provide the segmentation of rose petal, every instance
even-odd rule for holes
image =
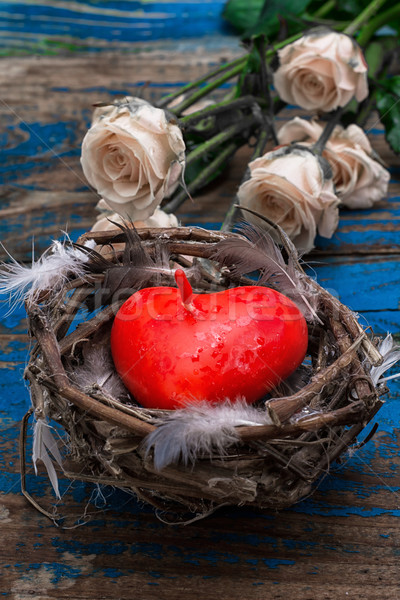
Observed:
[[[288,153],[287,148],[281,148],[275,151],[270,152],[250,163],[251,178],[241,185],[238,191],[238,198],[241,205],[251,208],[280,224],[296,245],[302,252],[310,250],[313,246],[314,239],[318,228],[322,235],[332,235],[334,226],[337,226],[339,200],[334,193],[332,180],[325,180],[318,159],[308,150],[294,149]],[[246,215],[246,218],[261,225],[260,220]]]
[[[83,140],[81,162],[83,171],[89,182],[104,198],[113,209],[134,220],[138,218],[144,220],[152,214],[167,192],[168,180],[172,185],[177,181],[184,162],[185,147],[181,131],[177,125],[168,122],[164,111],[154,107],[144,100],[136,98],[126,98],[113,106],[96,112],[93,125]]]
[[[281,98],[287,102],[298,104],[305,109],[320,109],[328,112],[340,106],[344,106],[355,96],[359,102],[368,95],[367,76],[367,67],[360,48],[349,36],[335,32],[328,32],[319,30],[306,35],[278,51],[280,64],[274,75],[274,84]]]

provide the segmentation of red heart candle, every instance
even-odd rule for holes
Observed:
[[[157,287],[143,289],[133,294],[118,311],[113,324],[111,336],[111,350],[117,371],[137,402],[146,407],[170,409],[184,406],[188,401],[203,400],[214,402],[244,398],[250,404],[263,397],[268,391],[294,371],[303,360],[307,347],[307,325],[301,312],[292,301],[275,290],[259,286],[243,286],[215,293],[195,294],[181,269],[174,274],[179,288]]]

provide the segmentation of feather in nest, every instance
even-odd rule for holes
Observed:
[[[242,223],[240,230],[243,237],[239,238],[228,238],[218,243],[212,258],[222,266],[228,267],[230,273],[233,277],[237,277],[259,271],[258,285],[273,285],[279,291],[291,298],[298,306],[309,322],[320,322],[316,308],[318,301],[318,294],[307,280],[306,276],[296,268],[294,259],[289,255],[287,264],[278,246],[267,232],[256,226]]]
[[[105,396],[117,401],[126,402],[131,400],[129,394],[116,371],[112,358],[109,344],[104,341],[97,341],[94,339],[91,343],[84,346],[84,350],[83,363],[75,367],[69,364],[67,368],[70,379],[86,393],[91,393],[96,389],[100,390]]]
[[[51,431],[52,427],[43,419],[38,419],[34,425],[33,436],[32,459],[36,475],[37,473],[37,461],[42,461],[46,469],[50,481],[57,498],[60,498],[58,479],[54,464],[52,457],[59,466],[62,467],[62,458],[56,441]]]
[[[375,386],[382,384],[387,381],[400,377],[400,373],[395,374],[387,377],[383,377],[384,373],[395,365],[400,359],[400,346],[394,343],[392,335],[388,334],[378,347],[378,350],[383,357],[383,361],[380,365],[371,367],[370,374],[372,380]]]
[[[50,247],[36,262],[33,257],[31,266],[20,264],[7,252],[11,262],[1,264],[0,277],[0,293],[9,296],[10,312],[27,300],[37,300],[42,292],[48,290],[58,291],[68,279],[84,277],[87,272],[87,264],[89,260],[88,253],[93,246],[92,242],[88,242],[88,246],[74,247],[68,235],[64,241],[53,241]]]
[[[168,465],[180,461],[185,465],[194,463],[199,457],[212,455],[223,456],[227,454],[227,449],[238,441],[239,437],[235,428],[241,425],[260,425],[273,424],[266,410],[260,410],[248,404],[242,398],[234,402],[227,400],[223,403],[214,405],[204,402],[191,402],[184,408],[173,411],[167,417],[160,419],[158,427],[144,439],[143,447],[147,456],[153,448],[154,456],[154,465],[157,470],[161,470]]]
[[[71,279],[83,278],[92,274],[105,274],[103,284],[86,300],[87,307],[91,312],[96,307],[110,304],[118,291],[118,299],[122,298],[121,291],[127,297],[139,289],[152,285],[160,285],[162,281],[173,281],[174,270],[170,266],[170,254],[164,239],[155,246],[154,258],[149,254],[132,223],[123,224],[113,223],[125,233],[127,241],[121,264],[107,259],[94,249],[96,243],[90,239],[85,245],[74,243],[68,237],[63,241],[53,241],[50,247],[36,262],[33,258],[31,266],[20,264],[9,254],[10,262],[0,265],[0,294],[9,295],[10,312],[27,300],[37,301],[42,292],[50,289],[54,292],[61,290],[64,284]],[[188,278],[195,282],[199,277],[198,265],[185,269]]]
[[[156,285],[161,285],[163,281],[169,280],[172,282],[175,269],[170,268],[170,254],[165,240],[159,240],[155,246],[154,257],[149,254],[132,223],[121,224],[111,221],[117,227],[126,235],[126,242],[121,263],[116,264],[112,261],[107,259],[99,253],[93,250],[88,250],[89,261],[88,266],[92,273],[105,273],[104,281],[100,289],[87,299],[88,310],[93,310],[95,306],[106,305],[112,302],[116,292],[120,300],[124,291],[124,296],[128,297],[136,291],[145,287]],[[187,277],[195,282],[199,276],[198,267],[194,266],[185,270]]]

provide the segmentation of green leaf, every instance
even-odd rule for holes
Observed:
[[[382,68],[387,62],[387,57],[397,49],[398,45],[397,36],[381,36],[369,43],[364,51],[364,55],[368,66],[368,77],[373,78],[378,76],[382,78]],[[384,83],[386,84],[387,80],[385,78]]]
[[[279,22],[278,15],[287,18],[290,16],[297,16],[302,15],[312,0],[265,0],[265,1],[260,14],[255,24],[245,31],[243,38],[251,38],[262,34],[268,36],[276,32],[279,28]]]
[[[324,18],[332,18],[335,20],[342,20],[353,19],[359,15],[370,3],[370,0],[338,0],[329,11],[324,14]],[[309,6],[308,11],[310,15],[312,15],[321,10],[325,3],[320,0],[313,0]]]
[[[298,16],[302,14],[312,0],[228,0],[223,13],[223,16],[242,33],[244,38],[246,39],[263,34],[269,36],[279,30],[279,23],[278,14],[286,18],[292,15]]]
[[[385,128],[385,136],[389,144],[395,153],[400,153],[400,76],[394,76],[391,79],[380,81],[381,87],[377,89],[376,93],[377,103],[377,107],[381,121]]]
[[[214,151],[206,156],[200,158],[188,165],[185,170],[185,180],[186,184],[190,186],[191,183],[200,175],[201,175],[211,162],[218,156],[218,152]],[[224,170],[228,164],[230,160],[227,160],[212,172],[202,183],[201,188],[205,187],[207,185],[217,178]],[[223,150],[224,146],[221,146],[219,151]]]
[[[223,11],[223,17],[229,22],[241,33],[242,33],[254,25],[257,21],[263,5],[263,0],[228,0]]]
[[[383,62],[385,54],[385,49],[383,45],[376,41],[377,42],[371,42],[367,47],[364,53],[365,59],[368,65],[368,73],[369,77],[375,76],[373,75],[378,72]]]
[[[369,3],[369,1],[349,0],[345,0],[340,3],[338,8],[344,12],[354,17],[358,16],[364,9]]]

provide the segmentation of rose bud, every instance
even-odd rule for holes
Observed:
[[[364,131],[358,125],[353,124],[345,129],[340,126],[336,126],[323,152],[323,156],[331,166],[336,193],[344,206],[355,209],[368,208],[387,195],[390,174],[374,157],[378,157],[374,152]],[[297,142],[310,145],[317,141],[323,130],[323,125],[315,120],[309,121],[297,117],[284,125],[278,132],[278,139],[283,144]]]
[[[288,103],[295,104],[307,110],[317,110],[328,112],[344,106],[354,97],[360,102],[368,96],[367,74],[367,66],[360,47],[352,38],[344,34],[335,32],[322,28],[316,28],[298,40],[278,51],[279,67],[274,74],[274,85],[281,99]]]
[[[239,187],[238,196],[240,205],[251,209],[268,218],[282,227],[301,252],[306,252],[312,249],[317,231],[322,237],[331,238],[338,224],[338,207],[339,201],[334,192],[333,183],[324,171],[322,161],[307,149],[297,148],[291,149],[287,146],[267,153],[249,164],[250,178]],[[266,223],[258,218],[246,213],[246,218],[258,225],[265,227]],[[269,231],[273,236],[273,231]]]
[[[108,206],[125,218],[129,218],[134,221],[146,219],[152,215],[161,201],[175,189],[181,176],[185,158],[185,146],[180,128],[175,124],[168,121],[164,111],[154,107],[142,99],[129,97],[113,105],[96,109],[92,125],[82,142],[81,164],[87,180],[105,200]]]

